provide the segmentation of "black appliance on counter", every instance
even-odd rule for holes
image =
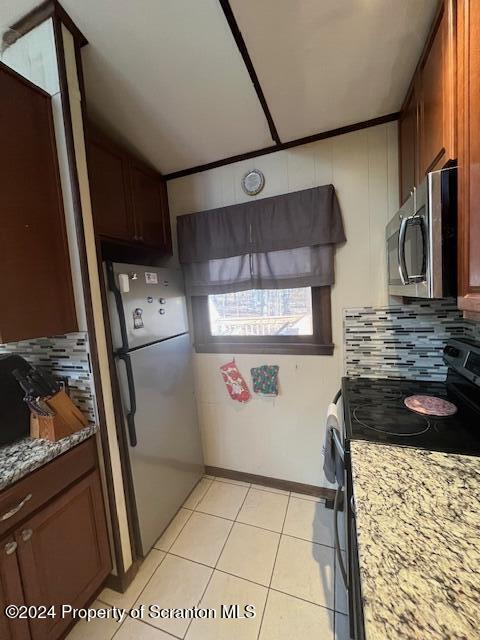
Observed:
[[[350,443],[354,440],[364,440],[380,444],[421,448],[448,453],[480,456],[480,343],[465,339],[450,339],[444,349],[444,360],[448,366],[446,382],[434,382],[402,379],[342,378],[342,397],[344,412],[344,457],[346,478],[347,539],[348,549],[348,586],[350,625],[350,636],[356,640],[364,640],[363,609],[361,595],[350,450]],[[423,407],[413,404],[417,410],[409,409],[405,402],[412,404],[408,399],[413,396],[421,401],[426,396],[430,398]],[[449,409],[450,415],[440,416],[436,413]]]
[[[32,368],[22,357],[15,355],[0,356],[0,446],[14,442],[29,435],[30,429],[30,411],[24,400],[24,392],[14,376],[13,371],[27,372]]]

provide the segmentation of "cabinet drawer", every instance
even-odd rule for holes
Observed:
[[[43,467],[20,480],[0,493],[0,536],[13,528],[19,523],[83,475],[97,466],[97,459],[95,438],[91,438],[50,462]]]

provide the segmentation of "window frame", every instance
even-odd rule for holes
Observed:
[[[311,287],[312,297],[312,313],[313,335],[292,336],[215,336],[211,333],[208,302],[208,296],[191,296],[195,349],[197,353],[269,354],[312,355],[333,355],[334,347],[332,342],[331,297],[330,285],[329,286]]]

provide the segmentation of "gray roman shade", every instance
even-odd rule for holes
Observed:
[[[179,216],[177,220],[179,255],[185,274],[187,290],[190,295],[202,295],[233,292],[255,288],[262,289],[331,285],[334,281],[334,246],[345,240],[341,214],[333,184],[202,212]]]

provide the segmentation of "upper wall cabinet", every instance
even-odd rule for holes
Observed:
[[[0,63],[0,137],[2,148],[0,156],[0,210],[1,214],[0,261],[2,276],[0,283],[0,342],[10,342],[77,331],[77,323],[62,195],[60,181],[52,112],[51,97]]]
[[[88,154],[90,183],[94,221],[97,234],[106,241],[120,242],[140,247],[156,249],[163,254],[172,254],[170,225],[166,184],[160,174],[150,169],[95,130],[90,130],[89,135]]]
[[[455,50],[455,9],[453,0],[445,0],[442,5],[430,45],[429,49],[420,67],[420,120],[419,124],[420,142],[420,179],[428,172],[443,167],[447,162],[456,159],[455,132],[455,77],[456,73]]]
[[[444,0],[437,15],[432,31],[422,56],[400,115],[399,133],[401,197],[402,203],[407,199],[412,188],[422,180],[426,173],[441,168],[456,158],[456,107],[455,103],[456,51],[456,4],[454,0]]]
[[[418,157],[417,132],[418,128],[419,109],[418,92],[417,86],[413,83],[399,118],[399,132],[400,144],[399,148],[400,156],[400,190],[402,203],[408,198],[417,182],[419,168]]]
[[[128,203],[127,168],[122,155],[111,145],[107,141],[96,138],[90,140],[88,157],[89,161],[92,204],[95,220],[96,231],[100,235],[115,239],[128,241],[135,239],[135,231],[133,217]]]
[[[165,181],[160,179],[158,174],[137,163],[131,162],[130,169],[132,200],[137,240],[152,247],[166,247],[168,252],[171,252],[170,225],[167,193]]]
[[[459,173],[458,204],[459,258],[459,293],[458,302],[459,308],[463,309],[466,316],[480,321],[480,137],[479,133],[480,111],[480,4],[477,0],[460,0],[458,4],[458,169]]]

